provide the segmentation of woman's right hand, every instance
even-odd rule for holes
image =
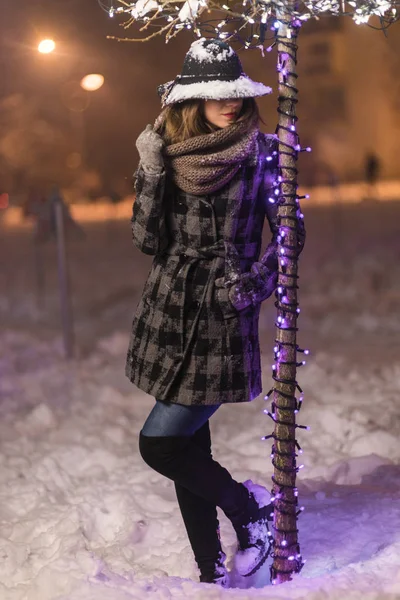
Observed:
[[[162,153],[164,142],[161,136],[153,130],[152,125],[147,125],[146,129],[140,134],[136,141],[136,146],[138,150],[142,166],[145,171],[155,173],[161,173],[164,167],[164,163]]]

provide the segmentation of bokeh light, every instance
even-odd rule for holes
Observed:
[[[100,74],[88,74],[82,79],[80,84],[83,89],[87,91],[95,91],[99,89],[103,86],[104,82],[104,76]]]
[[[56,46],[54,40],[50,39],[44,39],[39,43],[38,47],[38,51],[43,54],[48,54],[54,51]]]

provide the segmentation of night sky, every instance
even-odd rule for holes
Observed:
[[[79,81],[86,73],[97,72],[104,74],[106,82],[102,89],[90,94],[90,105],[84,113],[87,163],[101,172],[107,180],[129,178],[135,165],[137,157],[134,141],[147,122],[153,122],[159,111],[160,105],[156,90],[157,85],[174,77],[179,70],[185,52],[192,38],[183,34],[167,46],[161,37],[149,43],[120,43],[108,40],[106,35],[133,35],[133,28],[126,33],[116,20],[111,20],[95,0],[23,0],[16,2],[9,0],[1,0],[0,28],[1,58],[0,97],[3,99],[13,94],[23,94],[25,99],[36,99],[46,116],[56,117],[61,128],[65,126],[68,119],[69,90],[74,86],[79,88]],[[37,51],[37,42],[46,37],[52,37],[57,43],[57,50],[51,55],[40,55]]]
[[[91,72],[101,72],[105,77],[105,85],[98,91],[85,96],[89,104],[83,114],[85,165],[99,173],[106,186],[120,185],[124,181],[128,187],[137,161],[135,139],[146,124],[154,121],[160,110],[160,102],[156,91],[157,85],[173,78],[180,71],[185,53],[195,36],[189,32],[182,32],[166,46],[164,37],[160,36],[146,43],[121,43],[107,39],[107,35],[134,37],[139,31],[135,28],[124,30],[121,26],[123,19],[116,17],[112,20],[95,0],[0,0],[0,100],[3,104],[0,113],[0,128],[4,131],[11,127],[15,117],[4,111],[4,100],[18,95],[20,111],[29,106],[30,111],[22,125],[26,129],[34,129],[33,124],[40,119],[48,121],[71,146],[70,137],[76,134],[77,116],[74,110],[81,100],[79,82],[84,75]],[[244,69],[252,78],[262,81],[276,90],[275,53],[270,53],[263,59],[258,51],[240,52]],[[258,100],[265,123],[263,129],[272,132],[276,129],[276,93]],[[35,147],[35,141],[26,144],[24,151],[38,156],[38,161],[46,162],[55,156],[51,144],[40,152]],[[47,37],[53,38],[57,44],[57,50],[51,55],[40,55],[37,50],[38,41]],[[299,104],[300,132],[304,144],[314,143],[308,138],[307,116],[303,115],[304,103],[301,99]],[[27,184],[14,165],[14,178],[8,185],[20,187]],[[301,98],[306,98],[307,82],[301,75],[299,82]],[[8,178],[7,167],[0,153],[0,178]],[[70,179],[74,177],[74,170],[64,168],[65,158],[56,173],[64,171]],[[390,31],[391,40],[400,34],[400,25],[398,22]],[[13,152],[18,152],[18,144],[14,144]],[[74,97],[73,90],[79,90],[78,97]],[[63,148],[65,157],[70,150]]]

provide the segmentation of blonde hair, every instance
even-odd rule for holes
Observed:
[[[166,107],[164,114],[164,122],[160,132],[167,146],[185,141],[189,138],[202,135],[216,131],[219,128],[206,121],[204,113],[204,101],[200,99],[194,99],[170,105]],[[258,106],[254,98],[244,98],[243,105],[237,121],[251,120],[256,115],[259,121],[261,120],[259,113]]]

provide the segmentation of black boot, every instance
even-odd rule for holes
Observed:
[[[264,487],[254,484],[250,481],[245,481],[244,485],[248,491],[248,500],[247,505],[242,513],[230,518],[237,535],[238,541],[238,549],[235,558],[235,566],[238,573],[242,576],[251,576],[264,564],[269,555],[271,548],[272,537],[268,527],[268,521],[272,521],[273,515],[273,505],[270,501],[270,494]]]
[[[200,571],[200,582],[213,583],[226,587],[227,582],[227,573],[224,563],[226,557],[222,550],[219,533],[219,525],[216,505],[193,493],[180,484],[175,483],[176,494],[183,519],[194,556]],[[190,439],[211,458],[211,439],[208,420]]]
[[[231,521],[238,536],[241,552],[257,553],[259,562],[267,558],[265,546],[261,551],[261,543],[265,541],[266,535],[266,526],[260,526],[260,541],[254,539],[254,532],[250,526],[251,523],[256,527],[261,518],[259,513],[261,509],[258,505],[254,506],[254,498],[245,485],[237,482],[231,477],[230,473],[211,457],[210,453],[206,452],[194,443],[191,437],[172,436],[168,437],[156,437],[144,436],[141,432],[139,444],[141,454],[146,463],[156,471],[172,480],[177,484],[185,488],[194,495],[198,496],[212,505],[220,507]],[[252,573],[261,565],[252,561]],[[210,571],[208,567],[204,576],[209,577]],[[195,527],[194,532],[200,532],[199,527]]]
[[[225,566],[226,555],[221,551],[220,556],[216,563],[209,569],[201,569],[200,582],[205,583],[210,583],[218,585],[222,587],[228,587],[228,574],[227,570]]]
[[[230,473],[211,457],[211,455],[195,444],[191,437],[174,436],[164,437],[149,437],[140,433],[139,446],[142,457],[146,463],[156,471],[184,487],[194,494],[221,508],[227,516],[241,514],[247,506],[249,492],[242,484],[237,482],[231,477]]]

